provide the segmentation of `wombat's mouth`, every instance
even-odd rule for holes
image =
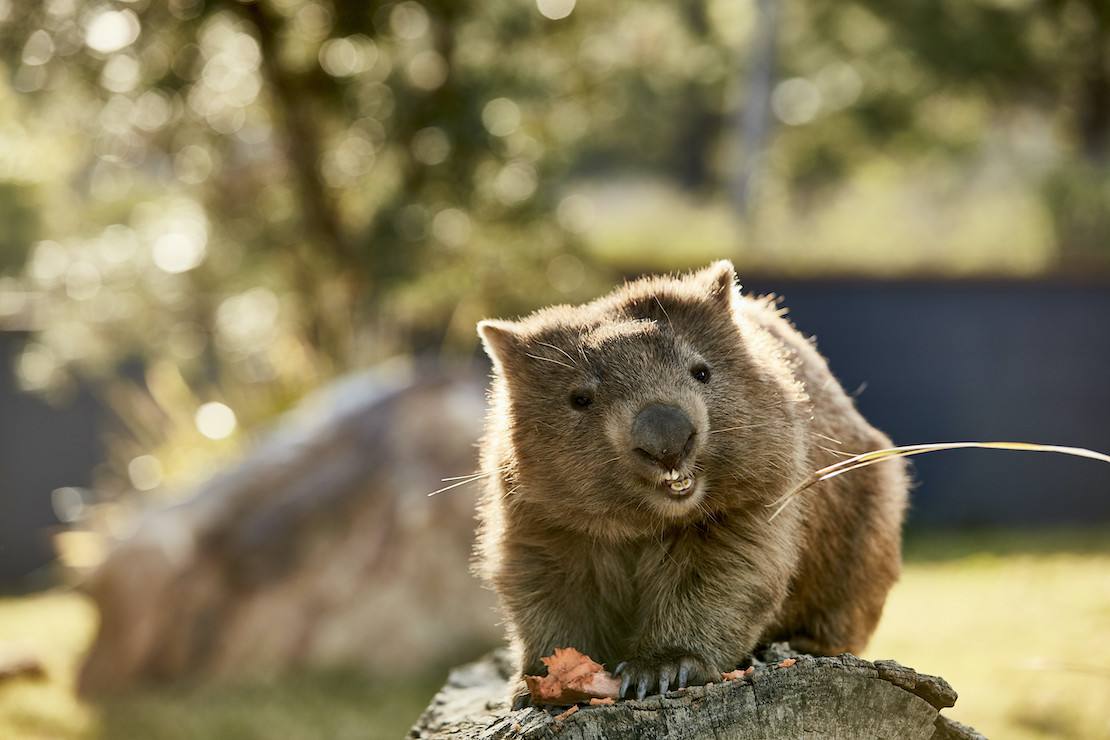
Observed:
[[[694,480],[692,476],[683,474],[676,470],[672,469],[665,474],[663,478],[663,484],[671,493],[683,496],[688,494],[694,489]]]

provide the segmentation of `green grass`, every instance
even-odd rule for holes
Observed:
[[[1110,738],[1110,529],[1062,532],[996,532],[912,535],[907,539],[904,577],[891,593],[882,623],[864,658],[892,658],[921,672],[945,676],[961,695],[957,705],[945,714],[972,726],[992,740],[1077,739]],[[0,737],[69,740],[180,740],[352,738],[400,740],[443,680],[442,672],[412,681],[386,681],[347,671],[299,673],[274,681],[215,686],[193,684],[144,689],[94,706],[75,699],[72,688],[80,657],[94,630],[95,612],[84,598],[73,592],[51,592],[32,596],[0,599],[0,648],[14,646],[37,653],[46,665],[48,676],[43,681],[22,680],[0,684]]]
[[[276,681],[228,686],[187,686],[144,691],[102,704],[99,710],[99,730],[102,738],[133,738],[197,740],[322,740],[400,740],[419,716],[444,678],[437,675],[434,680],[386,682],[347,670],[290,675]]]
[[[442,671],[433,671],[421,678],[392,681],[343,670],[294,673],[275,680],[214,686],[189,682],[166,687],[147,687],[107,701],[91,704],[76,699],[73,689],[81,658],[94,632],[96,616],[90,601],[76,593],[58,591],[23,597],[0,598],[0,651],[9,645],[21,653],[34,653],[46,664],[46,680],[26,679],[0,683],[0,738],[47,740],[289,740],[400,740],[412,725],[446,677]]]
[[[0,599],[0,652],[34,656],[43,664],[46,674],[43,680],[14,680],[0,684],[0,737],[28,739],[89,738],[96,725],[95,713],[76,699],[72,688],[81,655],[91,639],[95,624],[95,612],[88,601],[72,593],[53,592],[30,597]]]
[[[880,627],[866,652],[868,659],[893,658],[922,672],[944,676],[961,695],[955,707],[944,712],[993,739],[1020,740],[1110,738],[1110,530],[1072,532],[991,532],[910,537],[907,542],[905,575],[890,595]]]

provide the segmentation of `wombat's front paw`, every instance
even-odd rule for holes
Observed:
[[[620,694],[622,698],[631,698],[634,690],[636,699],[642,699],[650,693],[665,693],[672,688],[684,688],[689,685],[699,685],[718,679],[720,674],[716,666],[701,656],[696,654],[677,650],[657,653],[647,656],[631,659],[619,665],[614,672],[614,676],[621,679]]]

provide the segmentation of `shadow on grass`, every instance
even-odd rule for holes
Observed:
[[[903,556],[906,563],[937,563],[954,561],[976,556],[1050,555],[1063,553],[1072,554],[1110,554],[1110,524],[1090,527],[1016,528],[995,528],[944,530],[907,529],[904,537]]]

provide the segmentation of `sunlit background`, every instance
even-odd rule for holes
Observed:
[[[310,393],[403,357],[469,378],[483,373],[474,326],[482,317],[518,315],[548,303],[587,301],[629,276],[733,259],[746,286],[784,294],[802,331],[818,333],[836,371],[867,413],[903,443],[938,441],[929,435],[1017,435],[1029,441],[1108,447],[1110,335],[1110,10],[1100,0],[1011,0],[785,3],[774,0],[504,0],[304,1],[0,0],[0,362],[0,560],[0,587],[21,591],[77,582],[103,561],[113,542],[136,535],[149,508],[187,501],[255,450]],[[966,473],[959,458],[920,467],[920,527],[1082,522],[1107,524],[1107,471],[1029,460]],[[59,737],[116,731],[107,718],[71,717]],[[1019,488],[1023,480],[1037,491],[981,506],[968,491]],[[1035,717],[1006,736],[1042,737]],[[403,731],[429,697],[418,692],[412,712],[393,723]],[[1110,584],[1101,579],[1095,608],[1110,610]],[[1110,728],[1105,711],[1074,732]]]

